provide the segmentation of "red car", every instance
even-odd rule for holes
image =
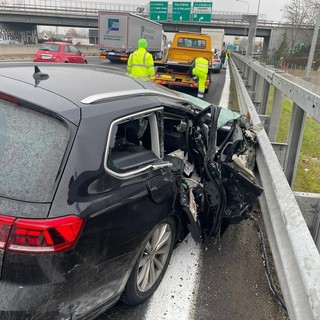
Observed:
[[[71,44],[66,42],[44,42],[38,51],[35,55],[33,59],[34,62],[47,62],[68,63],[78,63],[87,64],[87,58],[78,48]]]

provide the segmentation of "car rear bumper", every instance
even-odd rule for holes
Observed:
[[[41,59],[33,59],[33,62],[37,62],[52,63],[63,63],[63,61],[59,60],[60,61],[49,59],[45,59],[47,60]]]
[[[185,87],[197,88],[197,84],[196,86],[192,81],[191,83],[187,82],[176,81],[172,81],[156,79],[154,80],[152,80],[156,83],[168,86]]]
[[[20,266],[11,268],[3,267],[3,274],[0,284],[0,320],[33,320],[90,319],[91,314],[96,315],[112,306],[119,298],[129,276],[136,251],[114,259],[104,262],[97,260],[95,264],[84,261],[75,261],[75,256],[68,258],[74,261],[73,265],[65,266],[66,261],[62,255],[59,260],[47,258],[39,259],[33,264],[31,257]]]
[[[0,319],[5,320],[62,320],[60,319],[67,320],[93,320],[115,304],[120,298],[120,294],[110,299],[107,303],[103,303],[98,307],[96,309],[89,312],[85,314],[72,315],[67,313],[62,314],[59,310],[51,311],[47,311],[42,313],[37,310],[29,311],[0,311]]]

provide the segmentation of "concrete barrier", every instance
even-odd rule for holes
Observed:
[[[37,51],[40,48],[41,44],[36,44],[38,45],[0,45],[0,60],[19,59],[24,59],[28,60],[32,59],[34,55]],[[99,53],[98,47],[94,45],[77,45],[76,47],[81,51],[88,56],[97,56]]]

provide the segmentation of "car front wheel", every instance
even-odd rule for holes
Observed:
[[[141,303],[148,299],[152,295],[159,285],[166,271],[173,251],[175,240],[175,221],[171,218],[167,218],[153,231],[144,248],[141,255],[137,261],[128,280],[127,284],[122,296],[121,300],[130,305],[136,305]]]

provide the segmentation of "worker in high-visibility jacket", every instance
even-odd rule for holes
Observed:
[[[195,65],[193,69],[192,68],[192,73],[194,77],[194,79],[197,79],[198,81],[198,92],[197,97],[199,98],[203,98],[204,96],[205,89],[205,85],[208,73],[209,66],[208,65],[208,60],[204,58],[200,57],[199,57],[195,59],[194,63]]]
[[[142,38],[138,42],[138,49],[132,53],[130,55],[128,59],[127,66],[127,72],[129,76],[140,79],[146,81],[152,80],[155,78],[154,61],[152,56],[147,50],[148,45],[147,40]]]
[[[229,50],[227,50],[225,56],[225,60],[223,65],[223,69],[227,69],[228,63],[230,57],[230,53]]]

